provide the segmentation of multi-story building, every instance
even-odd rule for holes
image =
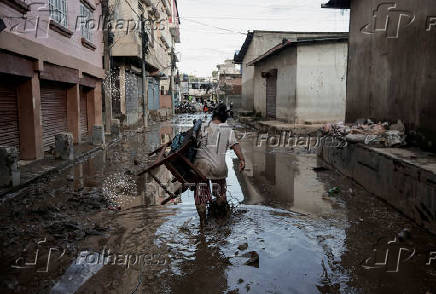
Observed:
[[[176,0],[148,0],[124,1],[110,0],[114,8],[112,17],[114,36],[111,52],[113,59],[112,65],[113,91],[113,105],[114,115],[125,119],[125,125],[135,125],[144,115],[144,110],[152,114],[161,109],[171,110],[173,106],[173,97],[174,77],[176,73],[176,68],[175,44],[180,42],[179,18]],[[145,60],[145,74],[142,73],[142,65]],[[124,21],[121,25],[117,25],[120,20]]]
[[[241,92],[242,76],[240,70],[236,65],[233,60],[225,60],[224,64],[217,65],[218,70],[217,93],[222,100],[229,106],[232,105],[234,108],[239,110],[241,106]]]
[[[22,0],[0,0],[1,33],[0,39],[0,145],[17,147],[20,153],[20,158],[28,160],[43,158],[45,152],[54,145],[56,133],[68,131],[73,134],[74,143],[80,143],[92,131],[93,125],[102,125],[102,103],[101,86],[104,73],[102,66],[103,45],[102,30],[92,30],[89,23],[99,19],[102,10],[100,1],[92,0],[44,0],[40,1]]]
[[[240,69],[237,68],[235,63],[233,59],[229,59],[224,61],[224,64],[221,64],[217,65],[219,75],[224,74],[241,74]]]

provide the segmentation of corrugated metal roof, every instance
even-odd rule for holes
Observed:
[[[330,0],[326,3],[321,5],[322,8],[328,8],[345,9],[349,9],[350,7],[350,1],[352,0]]]
[[[284,39],[283,42],[277,45],[269,50],[265,53],[247,64],[249,66],[253,66],[260,62],[265,60],[272,56],[277,54],[285,49],[295,45],[304,44],[316,43],[323,42],[338,42],[347,41],[348,37],[345,33],[336,37],[330,37],[308,38],[300,38],[296,41],[291,41]]]
[[[253,40],[254,32],[248,32],[246,39],[242,46],[240,51],[234,55],[234,62],[237,64],[242,64],[243,60],[251,42]]]

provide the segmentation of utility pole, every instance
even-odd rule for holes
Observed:
[[[172,103],[172,115],[176,114],[175,113],[175,109],[174,92],[174,71],[176,64],[176,60],[174,51],[174,47],[172,47],[171,50],[171,59],[170,57],[171,63],[171,72],[170,83],[170,87]]]
[[[103,66],[106,73],[106,77],[103,86],[103,91],[105,106],[105,120],[106,132],[111,133],[112,117],[112,97],[111,64],[111,49],[113,41],[113,34],[109,25],[111,14],[109,10],[109,5],[108,0],[102,1],[103,24],[104,22],[103,29],[104,49]]]
[[[148,127],[148,83],[146,71],[146,57],[148,46],[148,36],[145,30],[145,20],[143,14],[141,14],[141,27],[142,49],[142,80],[143,92],[142,90],[143,110],[143,119],[144,127]]]

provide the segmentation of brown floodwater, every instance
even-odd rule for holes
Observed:
[[[179,200],[165,206],[158,205],[166,196],[162,189],[148,177],[135,178],[133,172],[147,165],[149,160],[145,154],[171,138],[179,131],[191,127],[193,119],[206,117],[197,115],[179,115],[173,121],[153,125],[145,132],[127,131],[120,143],[28,189],[1,204],[1,293],[325,293],[436,293],[436,252],[436,238],[420,228],[399,213],[320,161],[315,154],[300,148],[274,148],[258,144],[256,132],[235,123],[247,163],[246,171],[237,172],[238,161],[231,150],[225,157],[229,170],[227,197],[232,206],[232,215],[226,222],[211,220],[204,230],[200,230],[192,192],[186,191]],[[171,175],[164,168],[156,173],[163,182],[171,181]]]

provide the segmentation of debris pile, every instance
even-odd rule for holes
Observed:
[[[405,127],[402,121],[398,119],[397,123],[381,122],[376,123],[369,119],[359,119],[353,124],[345,124],[342,122],[325,124],[322,128],[323,133],[332,136],[343,138],[349,143],[363,143],[367,145],[372,145],[388,147],[402,146],[405,145],[405,141],[406,137],[405,132]]]

